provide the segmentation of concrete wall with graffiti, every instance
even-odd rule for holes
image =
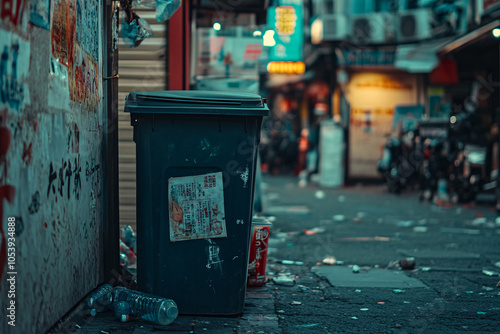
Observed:
[[[102,47],[103,43],[102,0],[0,0],[0,273],[0,333],[43,333],[52,326],[102,280],[102,191],[103,131],[106,127],[102,89]],[[15,302],[14,327],[8,309]]]

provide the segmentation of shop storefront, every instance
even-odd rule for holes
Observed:
[[[423,117],[425,96],[422,75],[405,72],[394,67],[396,52],[395,48],[387,48],[355,51],[338,49],[337,54],[340,66],[336,76],[340,89],[334,99],[334,114],[339,116],[348,133],[347,137],[348,141],[346,172],[347,179],[371,179],[380,177],[377,171],[377,163],[381,156],[381,150],[390,135],[396,135],[401,128],[401,124],[399,114],[415,119]]]

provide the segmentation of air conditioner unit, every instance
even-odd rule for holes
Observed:
[[[358,45],[373,44],[381,44],[393,42],[395,38],[394,14],[390,13],[372,13],[368,14],[364,14],[352,15],[350,19],[350,32],[349,32],[352,42]]]
[[[431,25],[432,19],[432,10],[429,8],[422,8],[406,11],[402,11],[398,13],[397,34],[398,32],[398,42],[409,42],[427,39],[432,38],[432,29]]]
[[[341,14],[345,13],[345,5],[346,7],[345,1],[331,0],[312,0],[312,16],[316,16],[316,17],[327,14]]]
[[[345,39],[347,35],[347,20],[344,14],[329,14],[319,16],[311,26],[311,35],[313,43],[317,43],[325,41],[339,41]]]

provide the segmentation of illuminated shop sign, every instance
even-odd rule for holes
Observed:
[[[269,57],[271,61],[302,61],[303,33],[303,0],[280,0],[277,7],[270,7],[268,10],[268,24],[271,29],[275,31],[274,37],[276,44],[270,48]]]
[[[348,66],[390,66],[394,65],[395,57],[395,50],[348,50],[342,49],[343,62],[345,62],[341,65]]]
[[[296,74],[301,74],[305,72],[305,64],[301,61],[296,62],[280,61],[272,61],[274,62],[270,62],[267,66],[267,69],[269,73],[275,73]]]

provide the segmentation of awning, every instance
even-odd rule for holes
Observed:
[[[407,44],[398,46],[396,52],[394,67],[410,73],[429,73],[439,64],[438,52],[443,46],[448,44],[455,37],[451,37],[447,38],[444,38],[437,40],[423,42],[415,44]]]
[[[307,71],[302,74],[276,74],[278,73],[269,74],[268,79],[265,85],[265,87],[270,89],[275,88],[286,85],[291,84],[308,81],[314,77],[314,73],[311,71]]]
[[[452,52],[457,51],[463,48],[468,46],[477,41],[491,36],[491,31],[496,28],[500,27],[500,20],[498,19],[485,25],[484,25],[453,41],[442,46],[438,51],[440,55],[443,55]]]

